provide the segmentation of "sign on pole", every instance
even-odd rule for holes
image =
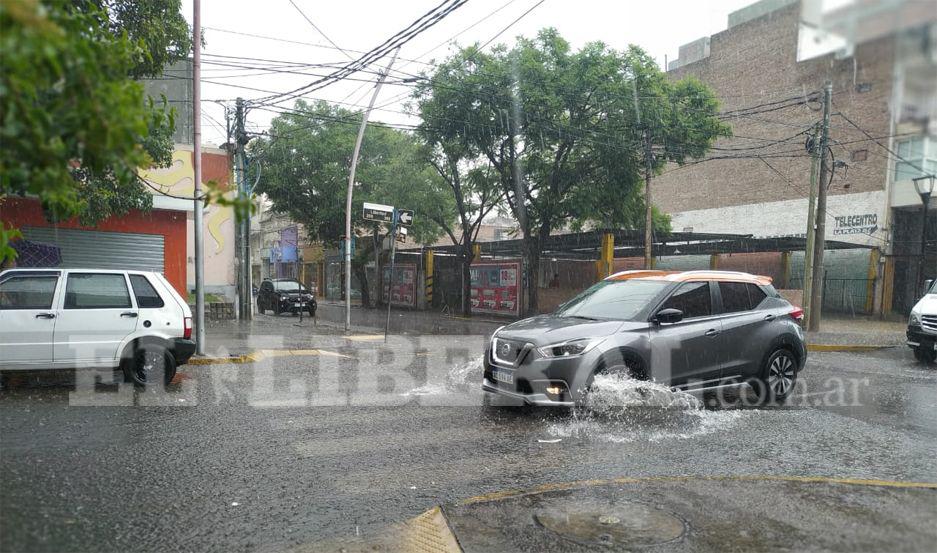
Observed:
[[[402,225],[411,225],[413,221],[413,217],[414,213],[413,210],[397,209],[398,218],[398,222]]]
[[[393,219],[394,207],[381,204],[379,204],[364,202],[363,207],[363,218],[366,220],[385,223],[392,223]]]

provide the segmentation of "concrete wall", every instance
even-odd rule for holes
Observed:
[[[710,37],[710,56],[667,73],[674,80],[692,75],[712,87],[720,101],[723,112],[796,97],[821,89],[827,79],[833,82],[835,110],[843,112],[875,136],[888,136],[889,132],[891,86],[894,52],[892,39],[884,39],[858,47],[854,58],[836,60],[829,56],[798,63],[796,59],[799,15],[798,3],[750,20]],[[679,219],[679,213],[732,206],[750,206],[744,219],[750,233],[762,234],[760,222],[776,216],[770,203],[807,197],[809,191],[810,159],[805,153],[803,135],[757,151],[766,155],[797,156],[766,158],[775,171],[758,158],[717,160],[682,167],[672,166],[654,180],[655,205]],[[833,145],[835,158],[850,163],[848,174],[838,171],[830,191],[833,198],[843,196],[848,199],[830,201],[845,204],[859,200],[852,195],[885,190],[887,160],[877,145],[868,141],[866,136],[837,117],[833,121],[833,137],[843,145]],[[735,137],[717,142],[716,148],[748,148],[791,137],[820,119],[819,104],[815,103],[728,120]],[[713,218],[692,225],[696,231],[712,230],[727,219]],[[752,150],[714,150],[709,155],[750,155]],[[858,85],[865,83],[871,88],[859,93]],[[675,222],[674,229],[681,230],[681,223]],[[865,154],[853,154],[866,149]]]

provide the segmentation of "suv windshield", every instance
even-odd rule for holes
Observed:
[[[568,302],[560,306],[553,314],[562,317],[577,317],[603,319],[631,319],[654,298],[671,283],[658,280],[650,280],[632,279],[620,281],[602,281],[589,288]]]
[[[274,281],[274,286],[276,290],[281,291],[305,291],[305,288],[300,285],[297,281]]]

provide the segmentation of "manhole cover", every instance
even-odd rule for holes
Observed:
[[[561,505],[551,506],[540,510],[534,516],[536,521],[545,528],[568,540],[585,545],[615,546],[628,548],[650,546],[667,542],[680,538],[686,530],[683,521],[674,514],[637,502],[619,502],[611,503],[571,502]]]

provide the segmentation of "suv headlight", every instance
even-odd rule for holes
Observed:
[[[910,314],[908,324],[910,325],[920,325],[920,314],[916,312],[912,311]]]
[[[507,325],[502,325],[502,326],[498,328],[493,332],[489,338],[489,343],[493,340],[496,335]]]
[[[585,354],[605,339],[578,339],[540,347],[538,351],[542,356],[552,358],[577,356]]]

